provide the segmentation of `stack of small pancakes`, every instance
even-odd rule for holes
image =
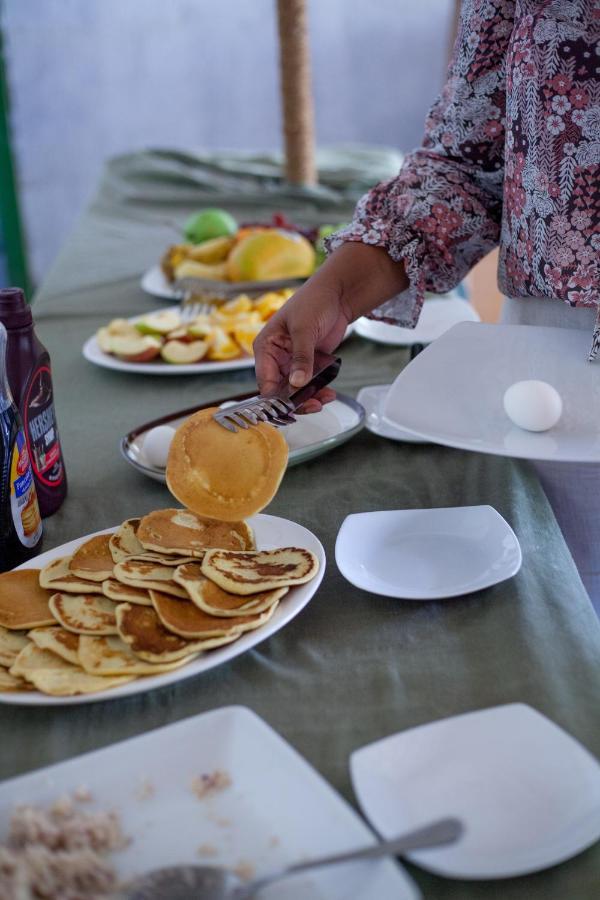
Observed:
[[[17,570],[0,575],[0,691],[38,690],[49,695],[62,696],[100,692],[140,677],[165,672],[190,662],[201,653],[237,640],[243,633],[262,627],[272,616],[281,598],[294,586],[309,581],[318,572],[318,560],[309,550],[291,547],[265,551],[256,550],[253,532],[244,521],[228,522],[204,518],[186,509],[164,509],[124,522],[116,532],[88,539],[71,557],[57,559],[42,569]]]

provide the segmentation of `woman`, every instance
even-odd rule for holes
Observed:
[[[456,44],[444,88],[428,116],[423,147],[408,155],[398,177],[374,187],[359,203],[352,224],[330,238],[328,260],[267,325],[255,342],[257,376],[261,390],[268,393],[285,373],[295,387],[304,384],[310,375],[315,347],[331,352],[340,341],[348,324],[364,313],[399,325],[415,327],[426,290],[442,293],[453,288],[482,256],[500,244],[499,284],[507,297],[503,317],[506,322],[590,329],[590,361],[600,348],[600,3],[596,0],[464,0]],[[600,493],[599,467],[538,464],[539,473],[591,597],[600,604],[600,526],[595,511]],[[320,401],[314,399],[307,411],[320,409]],[[319,400],[330,400],[331,392],[324,390]]]

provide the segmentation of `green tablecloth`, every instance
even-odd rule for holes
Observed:
[[[313,530],[324,543],[329,563],[321,589],[308,607],[287,628],[236,660],[199,677],[140,696],[64,709],[1,707],[0,777],[7,777],[87,751],[220,705],[242,704],[254,709],[298,749],[344,796],[353,801],[347,762],[352,750],[388,734],[439,718],[500,703],[523,701],[542,711],[600,756],[600,628],[542,490],[527,464],[436,447],[394,443],[363,432],[342,448],[288,472],[269,512],[296,520]],[[216,163],[162,154],[116,160],[106,175],[99,195],[80,223],[34,303],[38,331],[52,356],[59,423],[71,489],[63,509],[46,523],[46,548],[171,503],[166,489],[134,472],[119,456],[117,444],[123,433],[151,418],[199,402],[253,388],[249,371],[215,376],[154,378],[116,373],[93,367],[81,357],[82,342],[112,316],[142,313],[161,306],[139,289],[139,277],[174,237],[167,220],[180,220],[194,207],[215,203],[222,173]],[[335,537],[346,514],[369,510],[477,504],[493,504],[514,527],[523,548],[524,564],[517,578],[478,594],[445,602],[412,603],[371,596],[347,584],[333,562]],[[502,882],[452,882],[410,867],[426,898],[576,900],[600,895],[600,844],[566,864],[541,874]],[[236,175],[233,162],[226,173],[228,205],[235,211],[260,216],[276,206],[305,221],[337,219],[350,213],[353,196],[332,184],[327,193],[287,197],[271,171]],[[344,345],[339,389],[354,394],[362,385],[390,382],[406,360],[406,352],[353,338]]]

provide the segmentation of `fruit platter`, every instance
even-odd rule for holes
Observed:
[[[304,228],[293,223],[280,213],[275,213],[269,222],[238,222],[223,209],[203,209],[192,215],[184,225],[181,241],[168,247],[159,263],[144,273],[141,285],[146,292],[165,299],[177,299],[183,291],[220,297],[229,297],[241,291],[255,294],[265,290],[296,286],[309,277],[325,259],[324,239],[341,225],[327,225],[311,228]]]
[[[128,319],[114,319],[98,330],[84,345],[83,354],[87,360],[102,367],[147,374],[188,374],[249,367],[254,366],[253,341],[266,322],[286,301],[292,293],[291,289],[263,293],[254,299],[244,293],[209,307],[210,311],[184,318],[179,306]]]

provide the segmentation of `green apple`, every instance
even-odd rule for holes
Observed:
[[[193,214],[186,222],[184,228],[184,234],[187,240],[194,244],[198,244],[211,239],[235,234],[238,229],[237,221],[225,210],[214,208],[208,208]]]
[[[148,315],[134,323],[137,331],[143,334],[153,335],[157,334],[161,335],[165,335],[176,329],[180,326],[180,318],[179,313],[173,310],[167,310]]]

